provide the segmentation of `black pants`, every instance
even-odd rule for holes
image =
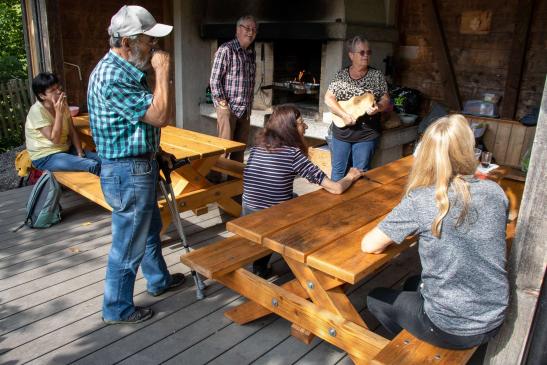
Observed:
[[[484,334],[468,336],[459,336],[447,333],[440,329],[431,322],[424,310],[424,300],[419,290],[420,276],[414,276],[406,280],[402,291],[389,288],[377,288],[371,291],[367,298],[367,304],[368,308],[393,337],[396,335],[404,328],[416,337],[424,341],[439,347],[453,349],[467,349],[487,342],[498,333],[501,326],[491,331]]]

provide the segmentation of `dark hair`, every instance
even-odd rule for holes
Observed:
[[[45,93],[47,89],[57,84],[59,84],[59,80],[57,76],[52,73],[44,72],[38,74],[32,81],[32,90],[37,99],[41,102],[44,100],[39,95]]]
[[[270,150],[284,146],[297,147],[307,156],[307,149],[303,138],[298,131],[297,126],[297,121],[301,114],[299,110],[295,106],[289,105],[282,105],[274,107],[273,112],[266,122],[262,131],[257,134],[256,141],[256,145]]]

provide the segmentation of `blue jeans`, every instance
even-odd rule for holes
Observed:
[[[85,153],[85,157],[79,157],[72,146],[68,152],[60,152],[49,155],[32,161],[32,163],[38,170],[61,171],[85,171],[90,172],[96,175],[100,175],[101,164],[101,160],[96,153],[86,150]]]
[[[345,176],[350,167],[355,167],[363,171],[366,171],[370,169],[370,163],[372,159],[377,141],[378,139],[360,142],[347,142],[336,139],[333,135],[331,143],[331,164],[332,168],[331,179],[334,181],[339,181]],[[349,166],[350,156],[352,160],[352,164]]]
[[[129,159],[103,160],[101,172],[101,186],[106,200],[113,210],[112,215],[112,244],[109,254],[106,275],[103,306],[103,319],[108,320],[126,320],[134,311],[133,294],[136,275],[140,264],[144,276],[147,281],[147,290],[152,293],[160,291],[169,286],[171,278],[161,251],[160,232],[162,225],[157,200],[158,165],[156,160],[138,159]]]

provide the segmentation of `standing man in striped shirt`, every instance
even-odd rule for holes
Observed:
[[[256,67],[256,56],[253,45],[257,32],[257,24],[253,16],[245,15],[238,19],[236,26],[236,38],[220,46],[216,53],[210,79],[210,86],[217,117],[218,136],[222,138],[247,143],[250,126],[250,117],[253,101]],[[244,151],[231,153],[230,158],[243,163]]]
[[[112,207],[112,242],[107,265],[103,306],[103,321],[108,324],[126,323],[131,324],[142,322],[152,317],[152,308],[134,306],[133,299],[135,278],[139,265],[147,282],[147,290],[150,295],[157,296],[168,290],[181,286],[186,279],[182,273],[170,275],[162,254],[160,240],[161,220],[156,198],[157,194],[158,164],[156,158],[159,154],[160,128],[168,125],[171,115],[169,80],[170,70],[170,57],[168,53],[157,49],[157,37],[165,37],[172,31],[172,26],[157,23],[147,10],[139,6],[123,6],[112,18],[108,31],[110,36],[110,50],[99,62],[91,74],[88,89],[88,106],[91,130],[97,151],[103,162],[100,178],[102,191],[108,204]],[[151,67],[155,73],[155,87],[153,93],[146,82],[146,71]]]

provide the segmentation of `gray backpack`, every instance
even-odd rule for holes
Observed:
[[[32,228],[47,228],[61,221],[61,206],[59,202],[61,195],[61,189],[53,174],[49,171],[44,171],[34,186],[29,197],[26,208],[27,215],[22,225],[15,230],[16,231],[26,225]]]

